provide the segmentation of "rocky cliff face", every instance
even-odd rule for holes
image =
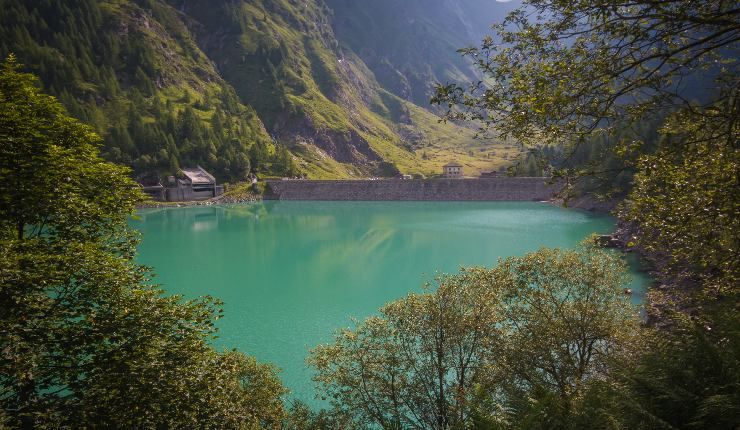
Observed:
[[[457,49],[478,44],[494,21],[499,21],[517,4],[482,0],[377,0],[369,2],[359,2],[352,0],[325,0],[333,11],[333,24],[338,38],[342,44],[355,52],[368,64],[381,84],[388,90],[398,96],[422,106],[428,105],[434,82],[457,81],[472,81],[479,77],[470,63],[457,54]]]

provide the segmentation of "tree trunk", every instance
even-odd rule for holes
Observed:
[[[19,400],[20,426],[21,430],[33,430],[35,427],[35,420],[31,412],[32,410],[31,403],[35,393],[35,384],[32,378],[21,383],[19,389]]]

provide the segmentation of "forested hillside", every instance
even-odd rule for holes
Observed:
[[[105,138],[105,158],[132,166],[138,172],[153,170],[177,171],[180,164],[200,163],[223,178],[241,178],[250,171],[249,149],[254,166],[259,168],[265,161],[260,153],[270,144],[269,136],[252,108],[240,103],[233,90],[218,74],[213,64],[198,48],[178,13],[168,5],[158,2],[94,1],[59,2],[50,0],[35,3],[4,1],[2,7],[2,54],[13,51],[27,68],[37,73],[45,87],[60,98],[71,114],[94,126]]]
[[[59,98],[72,115],[92,125],[105,139],[104,157],[133,167],[136,175],[148,172],[175,173],[181,165],[201,164],[223,180],[241,180],[250,172],[281,175],[305,174],[311,177],[343,177],[405,173],[432,174],[453,157],[467,165],[470,172],[502,166],[517,152],[513,146],[490,149],[473,140],[472,130],[440,122],[427,108],[431,82],[456,77],[475,77],[454,50],[475,40],[486,27],[481,24],[458,33],[461,5],[451,1],[438,2],[431,8],[416,3],[388,4],[381,7],[349,9],[342,2],[270,0],[219,1],[191,0],[78,0],[26,2],[15,0],[1,0],[0,5],[0,57],[13,51],[27,70],[38,74],[45,89]],[[403,20],[417,13],[420,21],[409,25]],[[378,31],[389,39],[369,37]],[[399,18],[387,21],[385,14]]]

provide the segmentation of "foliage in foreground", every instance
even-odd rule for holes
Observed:
[[[736,288],[740,283],[740,160],[740,101],[736,96],[698,115],[687,111],[673,115],[662,129],[663,135],[658,148],[654,153],[640,156],[633,189],[622,213],[622,218],[634,222],[639,228],[639,245],[652,255],[662,273],[675,283],[698,285],[705,299],[729,300],[737,298]]]
[[[740,422],[740,320],[736,308],[722,304],[703,311],[701,319],[688,317],[682,313],[674,313],[670,316],[671,328],[653,332],[648,349],[635,367],[622,370],[620,378],[625,388],[613,403],[620,406],[618,413],[624,428],[637,429],[736,429]]]
[[[610,362],[619,358],[629,359],[638,327],[635,311],[622,291],[625,270],[623,261],[608,253],[589,246],[579,250],[543,249],[520,258],[508,258],[492,269],[468,268],[458,274],[438,277],[436,290],[410,296],[382,307],[379,315],[338,333],[333,344],[319,346],[312,353],[310,361],[317,371],[316,379],[336,409],[358,428],[377,426],[386,429],[440,429],[494,426],[507,428],[507,423],[539,423],[541,427],[551,427],[555,423],[585,424],[592,419],[584,396],[592,387],[610,376]]]
[[[449,108],[448,118],[481,120],[486,131],[513,137],[526,145],[562,145],[566,154],[577,154],[587,140],[604,142],[600,150],[618,158],[597,166],[567,164],[558,174],[570,179],[573,174],[596,173],[590,168],[611,170],[612,182],[623,183],[619,176],[627,169],[636,174],[623,219],[637,223],[636,241],[654,256],[657,267],[671,284],[683,284],[687,280],[715,293],[735,288],[740,278],[738,261],[740,205],[738,192],[740,163],[738,97],[740,85],[737,52],[740,42],[740,20],[735,3],[719,0],[698,3],[686,0],[624,2],[617,0],[580,2],[527,0],[523,8],[510,14],[504,22],[494,26],[495,36],[484,40],[480,47],[463,50],[495,85],[478,84],[467,88],[454,85],[439,86],[434,101]]]
[[[0,69],[0,325],[0,403],[7,426],[24,428],[95,427],[130,428],[277,428],[285,415],[280,397],[285,392],[273,369],[237,352],[216,352],[209,343],[215,333],[214,322],[221,312],[218,301],[207,298],[183,303],[179,297],[168,297],[150,282],[148,270],[132,262],[137,240],[125,223],[142,196],[123,168],[103,161],[98,154],[98,137],[86,126],[67,116],[58,101],[39,92],[32,76],[17,72],[18,66],[11,56]]]
[[[648,294],[649,316],[661,327],[660,336],[637,369],[627,374],[632,396],[638,401],[641,420],[632,420],[634,428],[642,420],[642,428],[705,428],[732,429],[740,426],[740,332],[739,306],[740,264],[740,167],[738,88],[727,99],[699,112],[688,109],[672,115],[661,130],[662,136],[656,152],[638,156],[634,186],[619,216],[635,227],[632,238],[639,249],[645,251],[664,285]]]
[[[732,55],[740,38],[740,25],[735,3],[722,0],[695,2],[690,0],[638,1],[607,0],[567,1],[525,0],[522,7],[508,15],[504,21],[493,26],[494,36],[485,38],[479,47],[460,50],[474,61],[487,80],[467,87],[454,84],[438,86],[433,102],[447,107],[449,118],[482,120],[485,130],[512,137],[522,143],[535,145],[578,142],[594,133],[631,123],[662,109],[702,102],[712,104],[715,98],[725,98],[738,83],[737,60]]]
[[[658,151],[671,157],[696,150],[695,145],[680,145],[674,138],[692,128],[711,126],[712,131],[697,141],[705,148],[736,159],[738,147],[737,122],[738,61],[737,52],[740,40],[740,23],[735,3],[721,0],[694,2],[686,0],[652,1],[557,1],[525,0],[521,8],[493,27],[494,35],[483,40],[479,47],[463,49],[462,53],[472,59],[487,79],[469,86],[438,85],[433,102],[448,108],[447,118],[473,120],[482,125],[482,133],[514,138],[540,157],[540,164],[556,166],[554,174],[566,180],[565,195],[594,191],[608,198],[623,197],[630,189],[633,174],[653,164],[640,157]],[[729,183],[723,179],[704,183],[710,187],[708,194],[716,194],[729,201],[738,201]],[[668,188],[660,192],[682,193],[681,187]],[[666,116],[677,112],[679,117],[666,122]],[[661,135],[672,136],[672,142],[657,135],[662,124]],[[702,198],[693,202],[693,208],[702,207]],[[705,157],[706,151],[696,151],[694,156]],[[738,169],[729,165],[728,173]]]
[[[334,408],[329,412],[296,415],[304,418],[295,429],[345,428],[350,429],[565,429],[734,429],[740,421],[739,315],[732,304],[711,307],[703,312],[710,317],[702,321],[678,311],[664,318],[671,328],[642,326],[623,291],[624,265],[615,255],[590,247],[569,251],[545,249],[517,258],[505,259],[492,269],[468,268],[458,274],[439,277],[436,290],[412,295],[383,307],[379,314],[338,333],[333,343],[315,348],[309,361],[317,371],[315,380]]]
[[[696,2],[686,0],[650,1],[560,1],[526,0],[523,7],[494,28],[497,38],[486,38],[480,47],[462,51],[476,61],[488,84],[438,86],[435,102],[449,107],[448,118],[482,120],[484,130],[516,139],[535,148],[543,144],[559,147],[570,160],[557,174],[568,180],[585,175],[589,181],[603,173],[614,188],[630,189],[620,215],[630,229],[628,245],[644,251],[662,284],[648,295],[648,316],[658,329],[645,329],[648,346],[635,367],[621,368],[615,386],[593,392],[610,418],[609,428],[737,428],[740,422],[737,409],[739,340],[738,304],[740,216],[738,112],[740,20],[736,3],[719,0]],[[582,154],[589,141],[600,143],[585,150],[586,154],[598,148],[608,155],[596,163],[573,163],[572,156]],[[531,428],[526,420],[515,425]]]

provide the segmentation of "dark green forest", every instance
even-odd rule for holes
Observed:
[[[212,64],[199,50],[186,29],[172,10],[148,1],[107,3],[90,0],[71,2],[46,1],[31,3],[5,1],[0,16],[0,52],[5,58],[10,52],[17,53],[27,68],[38,75],[46,90],[57,97],[72,115],[93,126],[104,139],[103,156],[108,160],[133,167],[134,173],[154,171],[175,174],[181,166],[203,165],[223,180],[237,181],[245,178],[250,171],[289,175],[293,168],[281,151],[276,149],[253,110],[240,102],[232,87],[218,77]],[[137,31],[138,19],[148,19],[140,14],[145,8],[158,20],[151,32]],[[162,50],[168,51],[174,59],[161,56]]]

